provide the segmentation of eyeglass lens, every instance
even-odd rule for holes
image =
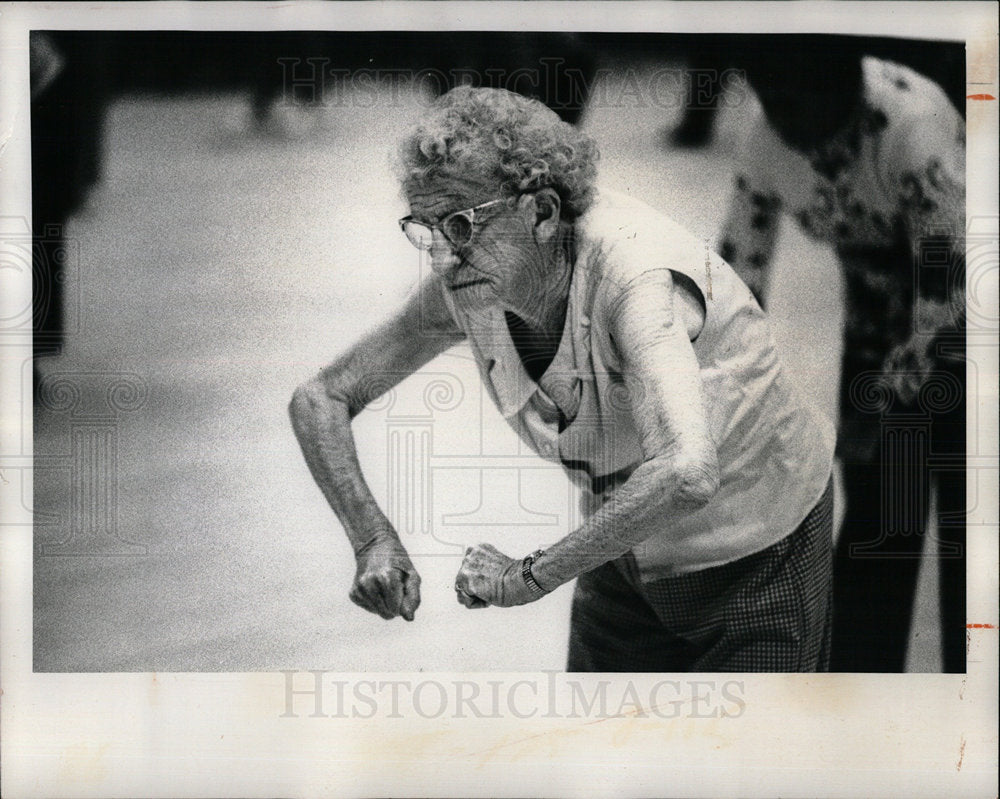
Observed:
[[[412,220],[407,220],[403,225],[403,230],[407,238],[413,246],[421,250],[430,250],[433,243],[433,232],[431,228],[425,225]]]
[[[473,224],[469,217],[464,214],[456,214],[445,219],[442,225],[442,230],[444,234],[454,246],[459,247],[467,245],[471,241],[473,230]]]
[[[444,235],[453,246],[460,247],[467,245],[471,240],[473,232],[473,224],[468,216],[460,213],[449,217],[444,220],[440,228]],[[412,220],[407,220],[403,225],[404,233],[412,244],[419,249],[430,250],[433,244],[433,228],[425,224]]]

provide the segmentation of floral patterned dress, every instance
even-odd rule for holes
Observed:
[[[782,212],[791,216],[808,236],[834,246],[844,270],[846,309],[840,407],[840,453],[853,461],[876,458],[880,418],[863,398],[865,380],[878,374],[898,405],[920,403],[920,391],[928,376],[956,355],[964,313],[965,122],[938,85],[905,67],[870,57],[863,59],[864,90],[861,104],[835,136],[806,153],[788,147],[762,117],[754,128],[737,169],[733,196],[719,241],[719,252],[738,272],[763,305]]]

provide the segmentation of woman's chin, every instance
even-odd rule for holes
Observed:
[[[490,308],[495,302],[495,297],[488,283],[477,283],[466,285],[452,291],[452,297],[458,306],[469,311],[476,310],[484,310]]]

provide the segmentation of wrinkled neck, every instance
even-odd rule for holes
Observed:
[[[505,311],[507,326],[513,342],[527,373],[537,383],[552,361],[558,349],[566,322],[569,293],[574,268],[573,235],[572,225],[562,226],[545,271],[547,278],[542,291],[538,292],[538,303],[533,308],[534,312],[523,313],[509,309]]]
[[[563,222],[558,233],[547,252],[540,250],[539,257],[542,262],[541,279],[537,290],[530,292],[522,308],[508,309],[524,325],[521,335],[540,342],[554,342],[558,345],[564,326],[570,286],[574,267],[573,226]]]

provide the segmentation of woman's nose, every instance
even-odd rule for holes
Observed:
[[[440,230],[434,230],[432,245],[430,249],[431,265],[433,271],[438,275],[445,276],[459,265],[460,261],[450,243]]]

